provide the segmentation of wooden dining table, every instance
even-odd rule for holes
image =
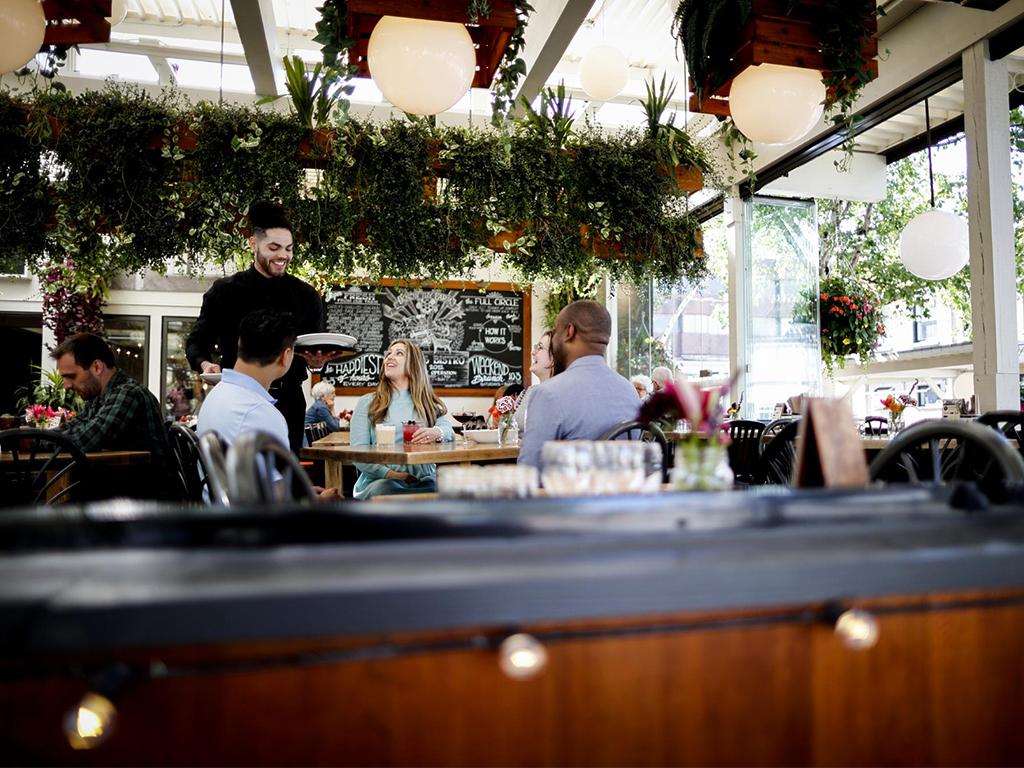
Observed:
[[[414,444],[396,443],[392,445],[349,445],[347,433],[332,433],[302,450],[301,457],[307,459],[322,459],[325,464],[325,480],[328,487],[342,487],[342,466],[359,463],[397,465],[448,464],[470,464],[495,461],[515,461],[519,454],[519,446],[501,446],[494,444],[471,443],[467,445],[460,438],[453,442]]]

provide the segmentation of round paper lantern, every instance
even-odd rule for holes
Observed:
[[[408,113],[419,115],[433,115],[451,108],[466,94],[472,83],[476,67],[476,56],[471,37],[463,24],[390,16],[383,16],[372,31],[368,46],[368,64],[373,81],[390,103]]]
[[[945,210],[932,209],[914,217],[903,230],[899,242],[900,257],[906,269],[913,274],[927,280],[941,280],[951,277],[966,265],[969,259],[969,232],[967,222],[959,216]]]
[[[583,89],[590,98],[597,101],[604,101],[613,98],[622,92],[628,80],[628,63],[622,51],[614,46],[602,44],[589,49],[581,60],[579,73]]]
[[[4,0],[0,5],[0,74],[14,72],[30,61],[39,50],[43,43],[46,23],[42,7],[39,0]]]
[[[126,17],[128,9],[127,10],[126,0],[112,0],[112,6],[111,15],[106,18],[111,27],[115,27],[124,21]]]
[[[807,134],[821,119],[826,91],[818,71],[809,69],[769,64],[748,67],[733,80],[729,94],[730,113],[738,129],[751,141],[771,145],[785,145],[793,143]]]

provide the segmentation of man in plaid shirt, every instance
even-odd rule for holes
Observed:
[[[151,472],[133,473],[131,489],[123,482],[113,490],[116,495],[139,495],[162,498],[169,492],[167,463],[170,453],[167,432],[157,398],[145,388],[116,367],[113,352],[101,337],[88,333],[80,333],[68,338],[51,352],[66,388],[80,395],[86,402],[86,408],[60,430],[84,451],[113,450],[145,450],[151,453]],[[141,494],[132,493],[137,488]]]

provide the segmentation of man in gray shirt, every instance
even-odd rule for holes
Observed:
[[[611,332],[611,319],[607,310],[595,301],[576,301],[564,308],[558,317],[551,340],[551,348],[556,376],[537,386],[530,402],[530,412],[520,451],[519,462],[540,467],[542,446],[550,440],[596,439],[612,427],[624,421],[635,419],[638,415],[639,403],[634,387],[628,380],[609,368],[604,359]]]

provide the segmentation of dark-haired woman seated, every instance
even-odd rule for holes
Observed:
[[[403,339],[392,343],[385,354],[380,382],[375,391],[360,398],[355,407],[351,423],[350,442],[352,446],[377,444],[377,428],[382,425],[393,425],[396,430],[396,443],[402,440],[403,424],[415,420],[420,426],[410,441],[415,444],[454,440],[454,422],[447,413],[447,406],[434,394],[427,372],[422,352],[414,342]],[[379,495],[433,492],[436,488],[436,465],[385,465],[356,463],[360,475],[353,490],[355,498],[366,499]]]

